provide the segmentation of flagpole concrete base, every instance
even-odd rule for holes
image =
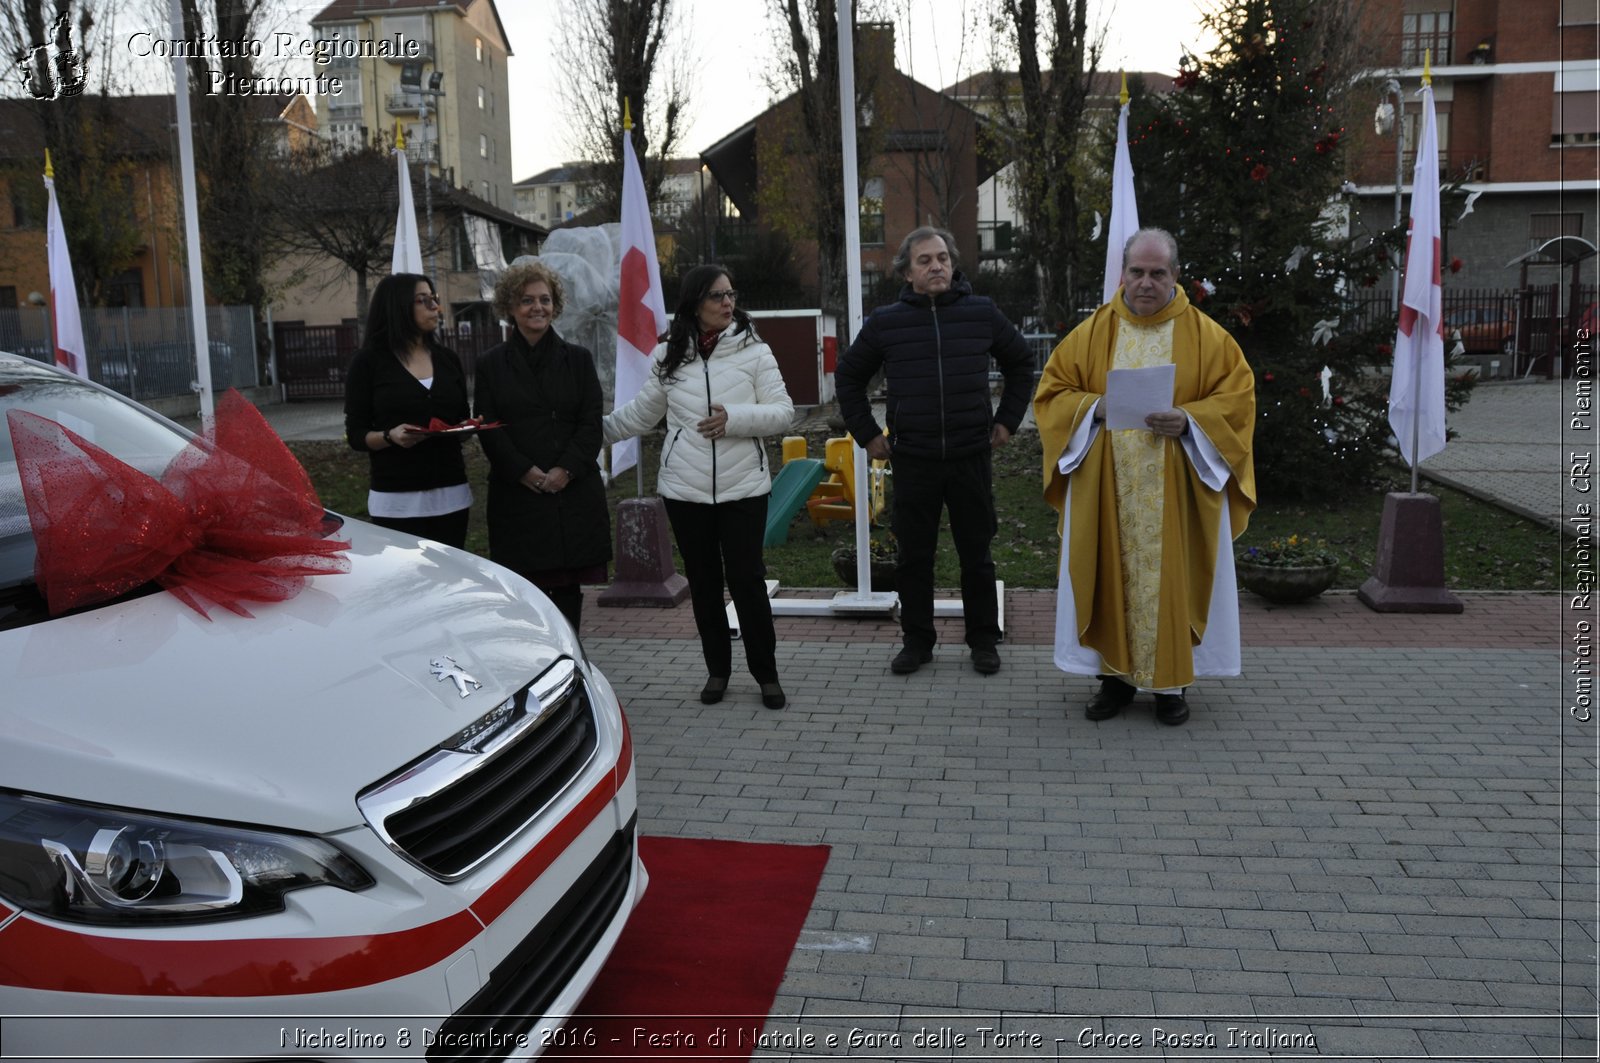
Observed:
[[[1424,493],[1392,492],[1386,496],[1381,525],[1377,556],[1373,574],[1358,590],[1357,598],[1371,609],[1381,612],[1441,613],[1462,613],[1464,606],[1460,599],[1444,587],[1442,515],[1438,498]]]
[[[611,585],[598,595],[598,604],[602,607],[675,607],[688,596],[689,588],[686,578],[675,570],[669,536],[667,515],[662,500],[657,497],[625,499],[618,504],[616,538],[616,575]]]

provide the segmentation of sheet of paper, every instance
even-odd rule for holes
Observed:
[[[1106,426],[1110,429],[1146,429],[1145,417],[1150,413],[1166,411],[1173,408],[1175,377],[1175,364],[1135,369],[1112,369],[1107,375],[1106,410]]]

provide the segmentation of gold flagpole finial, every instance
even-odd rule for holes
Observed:
[[[1424,86],[1431,86],[1431,49],[1425,49],[1424,58],[1424,65],[1423,82]]]
[[[53,179],[53,166],[51,160],[49,149],[45,148],[45,160],[44,177],[47,179]]]
[[[1126,71],[1124,69],[1121,73],[1121,86],[1119,96],[1119,104],[1125,106],[1128,104],[1130,97],[1128,90]]]
[[[624,109],[623,128],[625,132],[631,131],[633,127],[633,122],[631,118],[631,110],[629,98],[624,97]]]
[[[405,138],[401,121],[397,119],[395,125],[395,142],[397,150],[405,151]]]

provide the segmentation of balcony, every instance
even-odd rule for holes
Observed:
[[[416,51],[414,55],[406,54],[392,54],[385,57],[386,61],[394,65],[399,65],[409,62],[433,63],[436,56],[435,41],[413,37],[407,35],[404,42],[405,46],[416,44]]]
[[[386,94],[386,111],[391,115],[420,115],[424,107],[425,97],[422,93],[401,92]]]

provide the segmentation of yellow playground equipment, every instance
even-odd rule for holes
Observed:
[[[831,521],[853,521],[855,516],[856,481],[851,438],[847,436],[826,440],[823,464],[828,477],[816,485],[806,503],[807,511],[814,525],[821,526]],[[876,522],[885,505],[887,463],[881,460],[869,460],[868,472],[867,510],[869,522]],[[788,436],[783,441],[783,457],[785,462],[806,458],[806,440],[799,436]]]

